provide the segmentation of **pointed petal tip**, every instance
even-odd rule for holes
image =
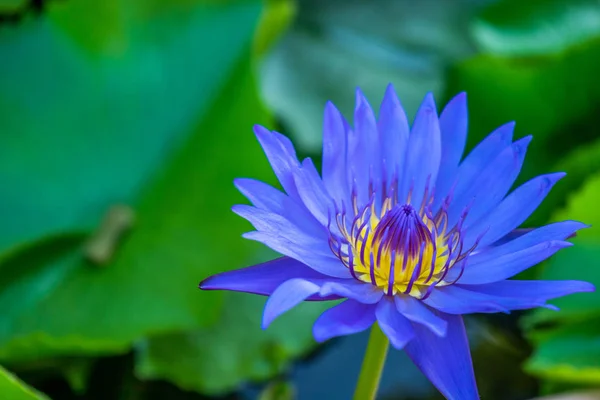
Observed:
[[[254,132],[257,136],[262,135],[267,135],[272,132],[269,130],[261,125],[257,124],[256,123],[253,127],[253,130]]]
[[[533,135],[528,135],[520,139],[519,139],[514,143],[517,144],[518,144],[523,147],[527,147],[532,140],[533,139]]]
[[[337,115],[339,113],[337,108],[333,102],[329,100],[329,101],[326,102],[325,107],[325,118],[329,118],[329,117]]]
[[[560,221],[555,223],[558,224],[569,224],[570,226],[570,230],[574,232],[573,233],[572,235],[567,237],[568,238],[574,237],[576,234],[577,230],[587,229],[592,227],[593,226],[580,221],[574,220],[564,220],[566,221]]]
[[[272,319],[268,319],[265,312],[264,314],[263,312],[263,317],[261,321],[261,328],[262,330],[266,330],[269,326],[272,321]]]
[[[555,172],[557,173],[553,173],[545,175],[545,179],[543,180],[542,185],[544,188],[551,187],[556,183],[567,175],[566,172]]]
[[[398,96],[392,83],[389,83],[385,91],[383,99],[380,105],[379,113],[379,117],[382,118],[382,115],[387,114],[389,117],[399,112],[405,120],[405,112],[403,108],[400,100]]]
[[[236,187],[239,191],[241,185],[242,187],[244,183],[247,179],[248,178],[240,178],[238,177],[233,179],[233,183],[234,187]]]
[[[525,157],[526,151],[533,137],[532,135],[528,135],[514,142],[512,146],[516,159],[521,160]]]
[[[580,282],[580,292],[595,292],[596,290],[596,289],[595,285],[589,282],[581,281]]]
[[[465,91],[461,91],[463,92],[460,92],[450,99],[446,105],[446,107],[450,106],[451,104],[455,107],[458,107],[463,109],[466,110],[467,106],[467,94]]]
[[[513,135],[516,122],[512,121],[500,126],[494,130],[492,134],[496,137],[499,142],[504,143],[511,144]]]
[[[437,109],[434,97],[433,92],[428,92],[424,98],[417,112],[415,119],[420,115],[424,114],[429,116],[434,114],[437,118]]]
[[[395,89],[392,83],[389,83],[386,88],[384,94],[384,99],[395,100],[395,102],[398,102],[398,97],[396,93]]]
[[[203,280],[198,284],[198,288],[201,290],[217,290],[221,288],[211,283],[214,281],[215,275],[213,275],[208,277]]]
[[[251,207],[252,209],[252,206],[240,204],[236,204],[236,205],[231,206],[231,211],[237,215],[245,219],[247,219],[248,212]]]
[[[574,246],[574,244],[570,242],[559,240],[554,240],[556,241],[551,241],[550,244],[551,247],[555,247],[559,249],[566,248]]]
[[[367,101],[366,98],[360,87],[357,86],[355,92],[355,101],[356,109],[363,105],[368,102]]]

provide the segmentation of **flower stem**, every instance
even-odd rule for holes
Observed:
[[[354,400],[375,400],[388,349],[389,343],[388,339],[382,331],[377,323],[374,323],[372,327],[358,382],[354,394]]]

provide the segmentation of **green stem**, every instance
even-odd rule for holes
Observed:
[[[358,382],[354,395],[354,400],[374,400],[376,396],[387,353],[389,342],[387,338],[376,322],[372,327],[367,348],[363,362]]]

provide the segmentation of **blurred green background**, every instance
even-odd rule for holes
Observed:
[[[259,319],[265,298],[243,294],[198,291],[197,283],[208,275],[273,258],[274,254],[239,236],[251,226],[230,211],[231,205],[245,201],[233,188],[234,177],[251,177],[277,184],[252,133],[252,124],[263,124],[291,136],[301,156],[320,157],[322,111],[326,100],[333,100],[347,116],[352,110],[356,85],[377,105],[388,82],[392,82],[411,116],[426,92],[433,91],[440,106],[459,91],[467,90],[470,109],[469,148],[501,123],[516,120],[516,137],[534,134],[521,181],[543,172],[564,171],[568,173],[527,225],[534,226],[560,219],[577,219],[600,226],[600,0],[295,0],[0,0],[0,365],[0,399],[256,399],[345,400],[351,396],[366,341],[365,335],[339,339],[318,347],[310,336],[311,324],[328,304],[305,303],[262,332]],[[600,388],[600,293],[558,299],[561,312],[539,311],[467,319],[481,395],[484,399],[515,400],[550,394]],[[575,237],[576,246],[560,252],[548,262],[527,272],[529,278],[588,280],[600,286],[600,228],[593,227]],[[392,352],[385,369],[381,399],[439,399],[439,395],[400,352]]]

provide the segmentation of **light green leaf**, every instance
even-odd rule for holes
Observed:
[[[564,208],[568,199],[578,192],[585,183],[588,178],[600,170],[600,139],[595,141],[581,145],[556,162],[553,167],[549,167],[547,171],[559,171],[566,172],[567,176],[561,180],[558,195],[548,197],[536,210],[536,223],[543,224],[557,210]],[[584,222],[588,219],[588,215],[579,215],[578,217],[570,215],[566,212],[562,212],[560,215],[555,215],[554,219],[558,221],[559,218],[570,219],[580,218]],[[586,236],[589,231],[583,232]]]
[[[166,379],[186,390],[194,390],[204,393],[221,393],[229,391],[248,380],[266,379],[282,371],[293,358],[305,353],[316,344],[312,338],[311,329],[312,323],[325,308],[333,305],[313,302],[304,304],[278,320],[266,332],[259,329],[265,297],[236,293],[226,293],[224,307],[216,325],[189,332],[161,335],[151,338],[139,348],[136,370],[141,379]],[[228,89],[215,106],[215,116],[202,130],[212,132],[218,128],[226,132],[238,130],[237,125],[256,121],[259,113],[247,106],[256,103],[256,98],[249,98],[239,95],[253,93],[248,89],[254,85],[248,70],[246,75],[237,75],[245,79],[232,81]],[[247,244],[234,240],[230,231],[226,230],[222,232],[212,231],[220,236],[210,243],[217,247],[211,251],[223,256],[220,265],[224,270],[240,266],[229,258],[234,248],[236,253]],[[211,302],[215,292],[196,292],[195,296],[198,303]],[[222,207],[229,208],[231,204],[223,204],[220,198],[212,197],[213,204],[207,204],[205,208],[212,210]],[[225,118],[225,116],[238,113],[240,118]],[[252,171],[246,170],[243,176],[255,176]],[[234,90],[239,94],[233,98],[228,94]],[[235,153],[235,157],[243,157],[241,150]],[[215,182],[223,177],[217,173]],[[239,141],[246,134],[241,133]]]
[[[556,213],[554,220],[561,220],[570,219],[579,220],[591,225],[593,229],[587,229],[578,233],[578,238],[584,238],[593,242],[600,246],[600,231],[598,228],[600,225],[600,207],[597,206],[597,202],[600,195],[600,173],[596,172],[595,174],[589,177],[580,190],[569,195],[567,204],[565,208]]]
[[[12,374],[0,366],[0,390],[1,398],[5,400],[44,400],[48,398],[40,393],[29,387]]]
[[[589,143],[597,135],[598,117],[595,111],[600,105],[600,80],[591,78],[600,67],[600,40],[579,45],[558,56],[539,57],[534,60],[526,60],[483,55],[469,60],[457,66],[453,71],[449,95],[464,90],[468,92],[469,106],[469,130],[468,147],[472,147],[497,127],[509,121],[517,121],[515,139],[531,133],[534,139],[528,150],[527,158],[520,176],[520,182],[544,173],[553,172],[557,161],[579,146]],[[542,208],[534,213],[528,224],[532,226],[543,225],[550,217],[551,209]],[[562,188],[562,181],[549,195],[546,201],[550,204],[562,204],[567,193]]]
[[[231,205],[243,200],[231,183],[235,177],[247,175],[262,179],[270,169],[251,131],[252,123],[267,123],[269,118],[257,97],[249,63],[252,30],[260,11],[259,3],[194,9],[187,21],[168,36],[144,45],[135,56],[127,53],[126,60],[105,58],[89,72],[93,62],[84,58],[65,42],[51,51],[54,58],[71,54],[61,63],[72,68],[52,81],[48,75],[32,77],[34,84],[48,89],[47,97],[35,100],[46,105],[38,110],[26,90],[19,90],[18,106],[8,125],[17,131],[8,143],[16,155],[2,148],[0,172],[12,176],[5,190],[12,190],[8,207],[2,207],[3,219],[21,218],[25,227],[8,224],[2,233],[7,241],[19,236],[24,239],[61,229],[71,229],[99,222],[102,212],[117,200],[131,206],[136,216],[133,231],[116,243],[113,255],[104,266],[88,261],[83,253],[84,234],[52,239],[14,253],[0,265],[0,359],[21,360],[61,354],[88,354],[126,351],[133,341],[143,336],[196,328],[211,323],[220,311],[220,293],[200,294],[196,283],[211,274],[243,265],[259,246],[238,236],[249,225],[230,211]],[[42,20],[8,45],[12,50],[26,45],[28,59],[21,67],[33,68],[34,54],[41,59],[50,48],[33,44],[53,38],[47,21]],[[16,64],[7,69],[13,78],[22,79]],[[4,74],[0,84],[14,85]],[[220,40],[196,40],[207,35]],[[84,76],[70,76],[68,72],[78,71]],[[8,168],[11,160],[20,168]],[[67,76],[74,82],[66,86]],[[142,65],[134,64],[141,57]]]
[[[596,318],[550,330],[536,333],[532,335],[536,348],[531,358],[526,362],[525,369],[530,373],[548,379],[578,383],[596,384],[600,383],[600,332],[600,319]]]
[[[193,390],[210,394],[220,394],[233,390],[247,380],[263,380],[282,372],[291,359],[306,353],[307,349],[316,345],[311,334],[312,324],[319,314],[335,303],[329,302],[306,302],[287,313],[274,322],[266,331],[261,330],[262,309],[265,301],[264,297],[247,294],[233,293],[227,295],[224,311],[218,324],[213,327],[195,332],[168,335],[154,338],[141,347],[136,370],[139,377],[151,379],[167,379],[185,390]]]
[[[259,1],[210,5],[181,0],[160,12],[151,12],[152,0],[138,2],[75,0],[66,2],[49,2],[47,11],[38,18],[5,27],[0,33],[0,133],[2,140],[0,151],[0,196],[3,200],[0,215],[3,225],[0,231],[0,252],[58,232],[91,229],[113,203],[131,204],[138,201],[140,193],[162,167],[162,163],[185,143],[193,125],[208,111],[212,100],[231,75],[240,57],[246,56],[261,7]]]
[[[571,240],[575,246],[560,251],[547,261],[539,273],[538,279],[549,280],[581,280],[593,283],[596,287],[600,288],[600,269],[597,262],[600,258],[600,232],[598,228],[600,224],[600,212],[597,206],[597,200],[600,196],[600,175],[596,174],[590,178],[580,190],[569,197],[567,206],[553,217],[554,221],[571,220],[577,220],[591,225],[591,228],[585,229],[578,232],[576,237]],[[545,309],[537,309],[523,320],[524,326],[531,327],[537,324],[553,321],[576,320],[583,320],[587,318],[600,316],[600,290],[592,293],[580,293],[553,300],[552,303],[561,309],[559,313]]]
[[[377,2],[377,8],[366,2],[304,0],[300,2],[296,20],[288,32],[265,59],[261,68],[262,89],[267,103],[282,120],[299,144],[308,150],[316,152],[321,145],[323,108],[327,100],[333,101],[346,116],[350,117],[354,106],[354,91],[358,85],[377,108],[388,83],[393,82],[409,115],[413,115],[427,92],[443,93],[445,86],[445,72],[449,65],[474,53],[467,27],[480,2],[462,0],[450,1],[395,1],[389,0]]]
[[[473,31],[474,37],[482,51],[496,55],[517,56],[530,56],[559,53],[595,37],[600,36],[600,8],[596,0],[530,0],[526,1],[514,0],[504,0],[492,4],[485,11],[473,24]]]
[[[545,280],[581,280],[593,283],[597,288],[596,292],[575,294],[551,301],[560,308],[559,312],[542,309],[537,309],[522,320],[522,324],[534,345],[535,350],[533,355],[526,364],[526,369],[531,373],[548,379],[582,383],[600,383],[600,298],[600,269],[597,264],[600,257],[600,235],[597,227],[600,222],[600,214],[597,209],[597,200],[600,195],[600,175],[596,174],[587,181],[581,190],[571,196],[566,207],[555,216],[555,220],[575,219],[592,225],[592,227],[579,232],[573,240],[574,246],[558,253],[545,263],[539,278]],[[544,329],[548,325],[552,327]]]

